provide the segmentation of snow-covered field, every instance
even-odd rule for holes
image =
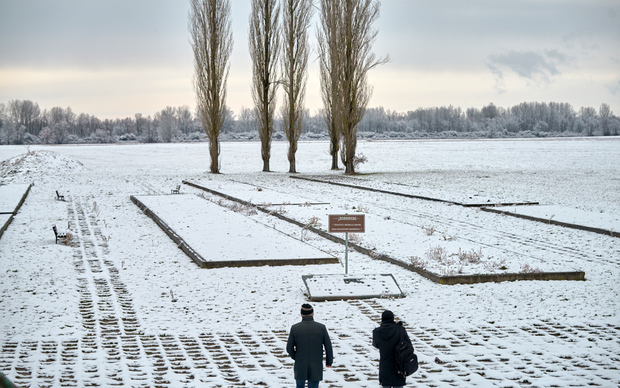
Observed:
[[[405,298],[315,302],[316,319],[329,328],[336,351],[334,368],[326,371],[324,386],[377,386],[378,353],[370,346],[370,335],[384,309],[390,309],[407,324],[422,365],[410,380],[421,386],[590,386],[617,387],[620,383],[620,238],[483,212],[477,209],[289,178],[285,143],[273,143],[271,166],[274,173],[261,173],[260,143],[222,143],[221,175],[209,175],[207,144],[0,147],[0,177],[2,184],[34,184],[27,199],[0,241],[0,369],[21,386],[292,386],[292,362],[283,354],[288,328],[299,319],[299,307],[306,299],[302,275],[344,273],[344,263],[323,265],[200,269],[128,198],[132,195],[166,195],[184,179],[269,208],[288,217],[327,229],[327,215],[358,211],[366,214],[366,233],[353,236],[360,245],[405,261],[413,260],[438,273],[517,272],[531,270],[558,271],[585,270],[586,281],[514,282],[448,286],[436,284],[408,270],[349,251],[349,273],[394,275]],[[357,149],[369,159],[352,178],[329,170],[328,142],[301,142],[296,160],[300,175],[458,202],[505,203],[531,201],[585,215],[576,222],[590,222],[597,213],[614,222],[620,214],[620,138],[520,140],[360,142]],[[262,212],[247,212],[246,217],[303,241],[344,261],[344,247]],[[234,207],[233,203],[182,184],[183,197],[195,194],[223,206]],[[73,235],[72,245],[54,245],[53,223]],[[462,264],[456,254],[460,251],[483,256],[479,264]],[[253,238],[247,234],[227,242],[238,251]],[[441,247],[446,259],[438,264],[429,256]],[[56,201],[56,190],[68,200]],[[192,208],[179,208],[190,216]]]

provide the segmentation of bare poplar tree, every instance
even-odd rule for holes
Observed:
[[[324,108],[324,117],[330,138],[330,154],[332,157],[332,170],[338,170],[338,155],[342,133],[342,128],[339,127],[339,120],[337,119],[339,94],[339,44],[338,46],[339,33],[338,29],[340,24],[340,5],[343,0],[321,0],[320,28],[317,32],[318,47],[319,53],[320,77],[321,92]]]
[[[195,61],[195,69],[194,84],[197,97],[197,108],[205,131],[209,140],[209,150],[211,161],[210,169],[211,173],[219,173],[219,157],[220,151],[219,134],[225,120],[227,111],[226,102],[226,86],[229,69],[229,59],[232,52],[233,42],[231,23],[231,9],[229,0],[190,0],[189,24]]]
[[[312,15],[312,0],[283,0],[283,49],[282,64],[283,78],[282,83],[285,94],[282,112],[284,132],[289,142],[288,156],[290,173],[296,173],[296,161],[295,157],[298,141],[303,129],[304,100],[307,76],[307,66],[309,54],[309,46],[307,33]]]
[[[368,84],[367,75],[370,70],[376,66],[387,62],[389,58],[377,58],[372,51],[372,46],[378,32],[371,27],[379,15],[380,2],[373,0],[322,0],[323,13],[327,15],[323,24],[324,33],[319,35],[319,39],[329,53],[329,59],[324,61],[329,68],[322,72],[322,79],[328,72],[329,80],[322,80],[323,90],[329,88],[331,106],[326,106],[326,111],[331,108],[331,119],[336,129],[341,131],[341,157],[344,164],[346,174],[355,174],[355,154],[357,143],[357,126],[363,117],[368,102],[372,93],[372,87]],[[327,29],[331,29],[331,33],[327,33]]]
[[[252,0],[252,11],[250,16],[249,43],[249,49],[253,64],[253,80],[252,95],[255,105],[259,137],[261,141],[261,154],[263,162],[263,172],[271,171],[269,165],[274,122],[274,115],[276,103],[276,91],[278,83],[277,65],[280,46],[279,23],[279,6],[277,0]]]

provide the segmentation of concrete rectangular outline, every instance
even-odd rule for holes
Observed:
[[[306,288],[308,292],[308,299],[314,301],[322,301],[345,300],[361,299],[384,298],[401,298],[405,296],[396,280],[392,274],[378,274],[381,276],[387,276],[391,277],[400,292],[399,294],[390,294],[368,295],[360,295],[344,297],[342,296],[332,297],[328,297],[320,298],[322,297],[313,298],[310,291],[310,288],[307,283],[307,279],[312,278],[315,276],[320,276],[325,274],[319,275],[302,275],[302,279]],[[349,274],[350,275],[341,274],[337,274],[344,276],[356,276]]]
[[[301,265],[330,264],[338,263],[338,259],[334,257],[332,258],[322,258],[288,259],[278,260],[270,259],[242,260],[210,261],[205,259],[197,252],[180,236],[169,226],[142,202],[132,195],[129,199],[136,205],[149,217],[176,243],[179,248],[201,268],[247,267],[270,266]]]
[[[585,271],[523,273],[493,274],[457,275],[441,276],[396,259],[384,254],[379,254],[352,242],[347,244],[357,251],[374,259],[385,261],[417,273],[426,278],[436,283],[448,285],[463,284],[473,284],[491,282],[497,283],[506,281],[551,280],[560,280],[585,281]],[[278,213],[273,212],[251,203],[188,181],[183,180],[183,183],[188,185],[241,204],[248,206],[252,206],[259,211],[272,215],[280,219],[307,229],[320,236],[340,244],[346,244],[345,240],[317,228],[307,225]],[[317,181],[321,183],[325,182]]]

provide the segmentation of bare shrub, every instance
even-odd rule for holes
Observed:
[[[310,218],[306,224],[308,226],[313,227],[317,227],[321,226],[321,224],[319,220],[319,217],[315,216],[314,216]]]
[[[362,239],[360,235],[356,233],[349,233],[348,236],[348,238],[350,242],[358,244],[359,243],[363,240]]]
[[[435,227],[433,226],[422,226],[423,231],[424,231],[427,236],[431,236],[433,235],[435,231]]]
[[[456,240],[456,236],[450,235],[442,234],[442,236],[445,242],[446,241],[452,241]]]
[[[368,207],[367,207],[363,205],[358,205],[356,209],[354,206],[354,210],[355,208],[357,212],[364,213],[368,213],[369,211]]]
[[[258,214],[258,213],[254,206],[249,206],[238,203],[235,203],[231,205],[224,205],[224,206],[233,211],[248,216],[250,216]]]
[[[411,256],[409,259],[409,263],[413,266],[417,268],[424,269],[426,266],[427,264],[428,263],[418,256]]]
[[[286,209],[282,206],[280,206],[276,208],[272,210],[271,210],[269,214],[281,214],[279,215],[285,214],[287,213]]]
[[[447,265],[451,264],[448,260],[448,256],[447,251],[446,249],[440,246],[436,246],[438,247],[431,247],[426,253],[426,257],[429,261],[433,261],[442,264],[447,264]]]
[[[367,157],[363,154],[360,153],[360,154],[355,155],[353,158],[353,165],[356,170],[359,165],[360,165],[367,162],[368,161]]]
[[[451,276],[459,274],[462,274],[464,269],[464,265],[459,265],[461,266],[455,267],[448,266],[446,267],[441,269],[441,274],[444,276]]]
[[[487,261],[484,262],[484,268],[489,271],[504,270],[508,269],[507,268],[505,264],[506,264],[506,260],[504,259],[503,259],[499,261],[491,261],[492,257],[489,257]]]
[[[523,273],[542,273],[543,271],[538,268],[531,267],[529,264],[526,263],[521,265],[521,268],[520,272]]]
[[[484,258],[484,256],[482,252],[480,248],[478,252],[473,249],[470,251],[463,251],[459,248],[458,258],[462,262],[473,264],[477,264],[481,262]]]

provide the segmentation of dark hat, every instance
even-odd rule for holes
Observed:
[[[301,315],[303,316],[307,315],[311,315],[314,313],[313,308],[310,304],[303,304],[301,308]]]
[[[394,322],[394,313],[389,310],[385,310],[382,314],[382,319],[381,317],[382,322]]]

